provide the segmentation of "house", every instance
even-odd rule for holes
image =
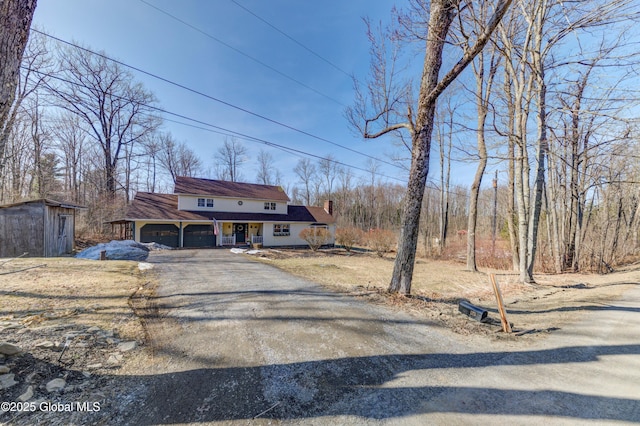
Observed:
[[[26,252],[28,256],[37,257],[52,257],[71,253],[74,249],[76,211],[85,207],[69,203],[61,202],[48,199],[39,199],[10,204],[0,205],[0,257],[10,257],[21,256]]]
[[[263,185],[186,177],[177,177],[173,194],[165,194],[138,192],[127,210],[124,218],[110,222],[125,226],[124,237],[140,242],[155,242],[173,247],[204,247],[229,246],[258,243],[266,247],[287,246],[303,246],[307,243],[299,237],[299,232],[308,227],[323,227],[329,230],[331,237],[327,244],[335,244],[335,225],[332,202],[327,201],[324,208],[308,206],[290,205],[290,199],[280,186]]]

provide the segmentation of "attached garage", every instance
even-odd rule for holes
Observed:
[[[183,230],[183,247],[190,247],[194,248],[199,247],[212,247],[216,246],[216,237],[213,231],[213,226],[209,224],[210,225],[187,225]]]
[[[179,228],[173,224],[145,224],[140,231],[140,242],[147,243],[154,242],[171,247],[179,247]]]

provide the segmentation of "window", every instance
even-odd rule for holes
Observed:
[[[290,234],[290,224],[274,224],[273,235],[276,236],[289,236]]]
[[[269,210],[270,208],[270,204],[269,202],[265,202],[264,204],[264,208],[265,210]]]
[[[264,210],[276,210],[276,203],[274,202],[265,202],[264,205]]]
[[[271,202],[270,205],[270,209],[272,210],[276,210],[276,204],[275,202]]]
[[[205,207],[210,208],[214,207],[214,199],[208,198],[198,198],[197,201],[197,206],[200,207]]]

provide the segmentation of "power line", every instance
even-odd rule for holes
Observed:
[[[146,107],[152,110],[193,122],[208,127],[200,129],[207,131],[213,131],[210,129],[216,129],[244,139],[289,152],[295,153],[322,160],[324,160],[350,168],[372,174],[371,170],[369,170],[333,159],[324,157],[301,150],[259,138],[236,131],[219,126],[197,119],[179,113],[173,112],[157,106],[142,102],[137,102],[138,104]],[[47,77],[73,85],[83,87],[80,83],[58,76],[46,74],[34,69],[24,66],[20,67],[36,74]],[[103,92],[114,98],[131,102],[134,102],[129,98],[106,91]],[[399,178],[378,173],[373,174],[378,176],[403,182],[403,180]]]
[[[227,43],[199,28],[177,17],[169,12],[154,5],[144,0],[139,1],[154,9],[164,14],[186,26],[200,33],[222,45],[251,60],[289,80],[333,102],[346,107],[343,103],[336,99],[308,85],[262,61]]]
[[[288,34],[254,12],[246,7],[235,0],[231,0],[231,2],[255,17],[267,25],[287,38],[295,43],[315,56],[331,66],[338,71],[349,77],[352,75],[345,71],[337,65],[319,54],[310,48],[300,42]]]
[[[403,168],[393,163],[362,152],[348,147],[338,143],[297,128],[277,120],[273,119],[236,105],[200,91],[160,76],[158,75],[115,59],[103,54],[67,41],[33,28],[32,31],[77,49],[84,51],[113,62],[138,72],[166,83],[216,102],[245,113],[277,125],[315,139],[338,147],[348,151],[391,166],[402,169]]]

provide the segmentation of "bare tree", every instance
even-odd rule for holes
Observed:
[[[19,83],[20,68],[29,37],[30,28],[34,12],[37,4],[37,0],[3,0],[0,4],[0,44],[0,175],[3,174],[5,159],[4,155],[8,140],[15,119],[17,108],[13,105],[16,98],[16,89]]]
[[[56,124],[52,129],[53,135],[57,140],[57,146],[63,157],[64,166],[63,170],[64,174],[64,184],[65,190],[70,196],[72,201],[81,203],[80,194],[82,165],[86,140],[86,134],[85,130],[81,128],[81,122],[77,115],[73,114],[67,112],[56,117]]]
[[[333,188],[335,180],[338,174],[339,166],[335,158],[332,154],[328,154],[328,155],[318,161],[317,170],[319,175],[321,175],[324,180],[324,187],[327,197],[331,199],[333,192]]]
[[[389,67],[378,59],[385,55],[374,50],[372,71],[373,75],[367,96],[358,90],[355,106],[348,113],[348,117],[365,138],[376,138],[386,134],[404,130],[410,133],[412,154],[409,178],[402,216],[403,222],[398,250],[389,289],[393,293],[410,294],[416,251],[421,209],[427,179],[436,102],[438,98],[484,47],[510,4],[512,0],[501,0],[497,2],[494,13],[471,47],[464,50],[459,61],[440,78],[444,50],[452,21],[458,14],[461,0],[433,0],[428,5],[422,1],[415,1],[414,19],[408,19],[406,27],[411,40],[426,40],[423,68],[418,97],[417,108],[411,100],[411,84],[396,85],[393,65]],[[427,26],[414,26],[415,23],[424,22],[427,10],[429,15]],[[390,70],[387,78],[385,72],[379,73],[380,66]]]
[[[256,178],[256,182],[266,185],[272,185],[275,183],[274,170],[274,160],[272,155],[268,152],[264,150],[260,150],[258,154],[257,162],[258,166]]]
[[[58,106],[77,115],[88,129],[88,136],[100,147],[103,165],[102,169],[105,177],[103,191],[110,197],[115,196],[117,189],[118,164],[123,157],[125,145],[131,145],[156,129],[159,123],[157,118],[153,115],[150,106],[156,98],[140,84],[135,82],[132,75],[118,64],[111,61],[101,54],[94,54],[82,49],[66,48],[59,53],[59,70],[56,77],[47,85],[52,94],[58,99]]]
[[[297,165],[294,169],[294,173],[298,176],[303,186],[303,194],[304,200],[306,205],[311,205],[312,187],[314,182],[316,178],[316,169],[314,165],[310,160],[305,158],[298,161]]]
[[[451,153],[453,144],[454,124],[454,117],[457,106],[452,103],[452,99],[451,92],[447,92],[442,96],[445,98],[443,104],[437,112],[436,116],[437,124],[435,127],[435,136],[439,149],[440,176],[439,201],[439,212],[438,219],[439,231],[437,239],[437,247],[440,254],[441,254],[446,245],[448,236],[449,214],[449,200],[451,169]],[[429,209],[428,203],[425,203],[424,208]],[[426,228],[423,232],[427,233]]]
[[[171,134],[165,133],[157,136],[158,152],[158,162],[167,172],[171,177],[174,184],[178,176],[183,176],[194,177],[198,175],[201,169],[201,161],[191,149],[187,147],[185,143],[179,143],[175,141]]]
[[[247,150],[236,138],[233,137],[229,138],[225,138],[223,145],[219,148],[214,157],[217,161],[218,171],[218,178],[235,182],[241,180],[241,174],[240,169],[241,165],[247,161]]]
[[[490,47],[478,54],[472,65],[476,82],[475,94],[477,114],[477,127],[476,131],[478,164],[470,192],[469,208],[467,232],[467,270],[477,272],[476,253],[476,237],[478,214],[478,201],[482,180],[488,161],[485,130],[487,117],[489,111],[493,82],[498,68],[499,58],[495,49]],[[485,21],[488,10],[486,9],[487,3],[482,3],[478,10],[474,10],[473,3],[469,3],[469,10],[474,22],[480,24]],[[463,43],[468,46],[471,34],[462,33],[464,38]],[[475,27],[471,33],[481,32],[482,28]]]

